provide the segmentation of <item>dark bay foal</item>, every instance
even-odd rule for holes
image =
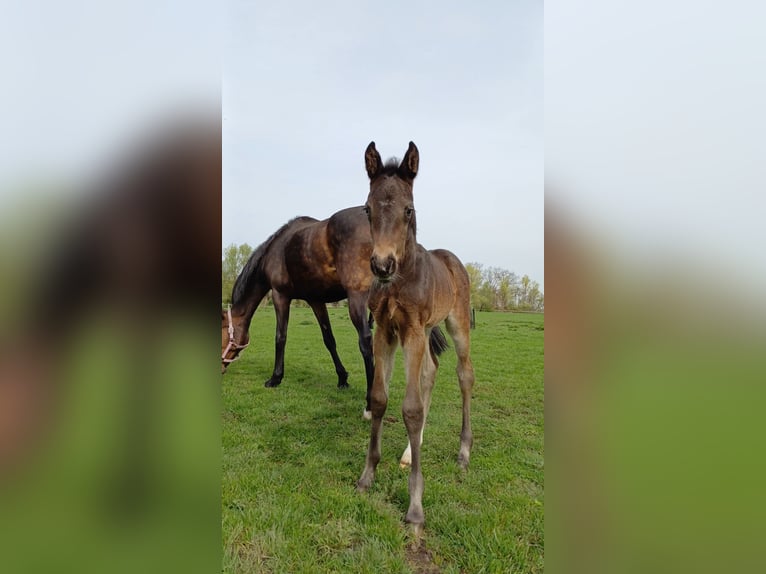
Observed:
[[[416,217],[413,200],[413,182],[418,172],[419,152],[411,141],[401,164],[392,159],[384,165],[373,141],[365,151],[365,163],[370,182],[370,190],[364,210],[368,217],[372,240],[370,266],[375,278],[371,288],[368,303],[376,324],[373,343],[375,368],[370,398],[372,417],[370,441],[364,470],[357,484],[358,491],[366,491],[372,483],[380,457],[382,419],[387,407],[389,383],[391,379],[397,345],[401,344],[405,359],[406,389],[402,412],[409,439],[401,464],[411,464],[409,483],[410,504],[405,518],[417,536],[422,532],[424,521],[422,498],[424,486],[420,457],[423,433],[438,365],[438,349],[428,343],[433,331],[442,320],[453,340],[458,359],[457,373],[462,395],[462,425],[458,463],[463,469],[468,466],[473,441],[470,420],[470,405],[474,374],[470,356],[470,291],[468,274],[457,256],[446,250],[427,250],[416,241]]]

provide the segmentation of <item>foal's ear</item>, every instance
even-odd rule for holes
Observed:
[[[414,179],[417,174],[419,166],[419,153],[417,148],[414,143],[410,140],[408,149],[399,167],[400,174],[409,179]]]
[[[368,175],[371,180],[377,176],[382,166],[381,156],[376,149],[374,141],[372,141],[367,147],[365,153],[365,165]]]

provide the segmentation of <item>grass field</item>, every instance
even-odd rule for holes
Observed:
[[[361,418],[365,392],[364,372],[355,332],[343,307],[329,311],[341,358],[349,372],[350,390],[337,390],[335,372],[310,309],[293,307],[289,326],[283,385],[273,390],[262,387],[273,367],[274,313],[264,307],[253,317],[250,346],[223,376],[223,420],[222,527],[224,572],[469,572],[542,572],[544,551],[543,354],[544,316],[533,314],[477,313],[477,327],[472,333],[472,354],[476,375],[472,406],[474,442],[470,467],[464,474],[457,466],[461,410],[453,349],[442,356],[423,444],[425,533],[419,545],[410,540],[403,520],[408,506],[407,471],[399,468],[398,460],[407,442],[401,412],[404,384],[402,357],[399,351],[383,428],[382,456],[373,486],[367,494],[357,494],[354,486],[363,468],[369,437],[369,423]]]

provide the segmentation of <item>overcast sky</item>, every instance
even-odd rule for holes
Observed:
[[[449,248],[465,262],[477,262],[528,275],[543,286],[543,7],[537,0],[476,3],[428,2],[228,2],[224,21],[223,80],[223,245],[247,243],[255,247],[293,216],[308,215],[322,219],[343,208],[364,203],[369,187],[362,156],[368,143],[374,139],[383,159],[403,155],[411,139],[420,149],[420,171],[413,188],[418,216],[418,240],[427,248]]]

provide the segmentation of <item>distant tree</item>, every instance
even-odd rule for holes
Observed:
[[[246,263],[253,250],[251,246],[246,243],[239,245],[231,244],[226,247],[223,252],[222,263],[222,300],[225,305],[231,303],[231,297],[234,283],[237,277]]]
[[[533,282],[528,295],[529,299],[530,309],[534,311],[544,311],[544,300],[542,292],[539,289],[539,285],[537,282]]]
[[[518,277],[513,273],[504,269],[494,267],[487,270],[491,277],[490,281],[495,295],[494,308],[500,310],[506,310],[511,309],[514,305],[516,292],[518,288]]]
[[[530,289],[531,281],[528,275],[524,275],[520,280],[519,293],[519,308],[527,310],[528,306],[528,293]]]
[[[472,305],[475,307],[479,306],[477,297],[480,289],[484,281],[483,276],[483,266],[479,263],[470,262],[466,264],[465,267],[468,273],[470,282],[471,296]]]
[[[544,310],[544,299],[537,282],[532,280],[526,274],[520,279],[519,296],[519,301],[518,306],[521,310],[540,311]]]
[[[525,274],[521,279],[513,272],[497,267],[487,267],[479,263],[472,262],[465,265],[471,284],[471,296],[472,306],[479,310],[521,310],[542,311],[544,307],[544,300],[538,284]]]
[[[490,283],[486,281],[483,281],[477,293],[476,298],[474,301],[474,306],[482,311],[494,309],[495,293]]]

